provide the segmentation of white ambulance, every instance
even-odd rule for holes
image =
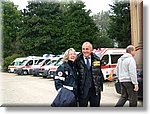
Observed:
[[[32,74],[32,70],[33,70],[32,66],[36,64],[36,62],[40,62],[45,59],[45,57],[33,56],[29,56],[25,59],[27,60],[23,62],[20,66],[15,69],[14,68],[14,73],[19,75],[23,75]]]
[[[16,58],[12,63],[8,65],[8,72],[10,73],[14,73],[14,69],[15,69],[19,66],[25,61],[28,59],[25,57],[19,57],[21,58]]]
[[[93,51],[96,55],[100,57],[101,62],[101,66],[104,77],[105,80],[109,80],[111,81],[113,77],[113,74],[114,70],[116,67],[118,59],[124,54],[126,53],[126,49],[122,48],[100,48],[96,50],[95,48]]]

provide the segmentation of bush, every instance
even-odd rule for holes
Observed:
[[[18,54],[14,54],[12,55],[5,58],[4,57],[4,61],[2,69],[3,72],[6,72],[7,70],[8,65],[13,62],[16,58],[22,57],[23,55]]]

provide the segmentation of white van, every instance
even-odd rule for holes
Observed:
[[[43,78],[47,78],[49,71],[53,65],[54,66],[57,62],[59,62],[61,58],[62,60],[62,56],[57,57],[59,56],[55,57],[50,61],[39,69],[39,76],[42,76]]]
[[[14,72],[19,75],[23,75],[32,74],[32,66],[35,65],[36,62],[44,60],[45,57],[44,57],[31,56],[27,57],[26,61],[25,61],[17,68],[16,68]]]
[[[105,80],[109,80],[111,79],[108,79],[110,75],[111,76],[112,76],[115,68],[116,68],[117,62],[120,57],[124,54],[126,53],[126,49],[122,48],[101,48],[97,50],[93,50],[93,51],[96,55],[100,57],[101,63],[101,67],[104,77]]]
[[[9,64],[7,68],[9,73],[14,73],[14,69],[21,65],[27,58],[25,57],[20,57],[22,58],[17,58],[10,64]]]

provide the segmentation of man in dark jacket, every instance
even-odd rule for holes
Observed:
[[[93,107],[98,107],[100,106],[101,92],[103,89],[103,81],[104,79],[103,74],[101,70],[101,63],[99,57],[92,53],[93,48],[91,43],[89,42],[84,42],[82,46],[82,53],[80,53],[77,57],[76,62],[76,66],[78,73],[79,77],[78,75],[78,94],[79,106],[82,107],[87,107],[88,105],[88,101],[90,101],[90,106]]]

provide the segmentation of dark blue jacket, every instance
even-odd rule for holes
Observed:
[[[75,96],[73,92],[67,89],[62,87],[60,92],[59,92],[51,105],[53,107],[72,107],[76,105],[74,105],[76,102]]]
[[[56,90],[57,90],[63,87],[63,85],[73,87],[73,91],[76,96],[77,92],[76,94],[77,90],[77,72],[74,66],[74,63],[71,61],[67,61],[69,62],[64,62],[63,64],[59,66],[54,76],[55,82],[55,86]]]

